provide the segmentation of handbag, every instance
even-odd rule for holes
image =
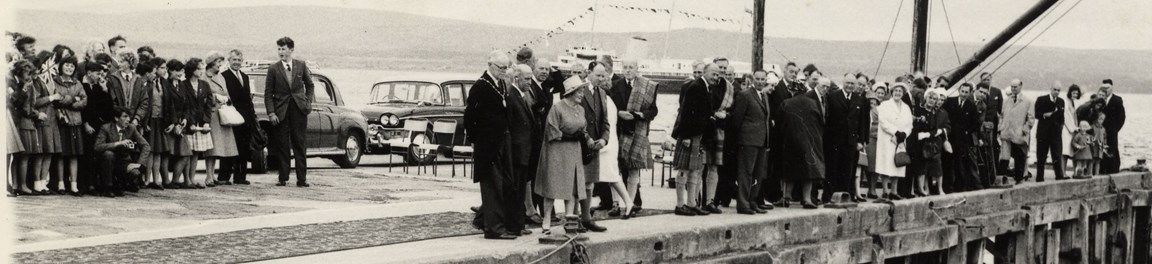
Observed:
[[[896,167],[903,167],[911,164],[911,160],[909,155],[906,150],[905,144],[903,143],[897,145],[896,149],[896,153],[894,158],[894,162]]]
[[[232,127],[241,125],[245,123],[243,116],[231,105],[224,105],[219,108],[218,112],[220,123],[223,127],[224,126]]]

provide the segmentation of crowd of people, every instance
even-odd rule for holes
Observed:
[[[57,45],[50,50],[38,51],[35,37],[11,32],[14,51],[6,56],[10,71],[6,81],[9,131],[7,141],[10,168],[9,195],[87,195],[116,197],[143,189],[196,189],[233,184],[248,185],[247,166],[253,149],[263,149],[263,131],[256,125],[248,74],[241,71],[245,55],[239,50],[230,50],[226,56],[213,50],[203,58],[164,59],[149,45],[130,50],[128,40],[122,36],[86,43],[82,54],[76,54],[69,46]],[[289,58],[294,45],[289,38],[277,42],[283,59],[286,50]],[[196,170],[201,160],[206,172],[200,177]],[[286,181],[286,172],[282,168],[280,186]],[[307,186],[301,175],[297,185]],[[271,111],[270,118],[276,121],[277,112]]]
[[[1007,186],[1030,180],[1044,182],[1049,156],[1056,180],[1120,172],[1118,134],[1125,122],[1123,99],[1114,93],[1110,78],[1091,88],[1053,83],[1047,95],[1026,99],[1023,81],[1012,79],[1006,92],[992,84],[992,73],[980,73],[978,83],[953,83],[945,77],[931,78],[920,72],[900,76],[887,83],[861,73],[848,73],[834,81],[811,63],[802,68],[792,61],[781,68],[737,76],[726,57],[695,63],[692,76],[681,84],[674,128],[661,146],[674,154],[676,215],[693,216],[720,214],[735,201],[735,212],[752,215],[795,204],[808,210],[835,203],[882,202]],[[635,216],[642,204],[638,182],[641,170],[653,168],[649,126],[658,113],[655,101],[659,84],[640,75],[636,61],[601,57],[587,65],[575,64],[566,74],[524,48],[513,59],[501,52],[489,53],[487,70],[470,90],[465,115],[467,135],[475,149],[475,181],[480,184],[482,200],[473,223],[489,239],[511,239],[530,234],[527,223],[540,224],[542,234],[551,235],[553,222],[562,222],[565,234],[607,231],[592,219],[594,211],[604,210],[625,220]],[[1038,156],[1034,174],[1029,171],[1027,161],[1033,143]],[[566,215],[560,218],[552,207],[556,200],[563,200]],[[592,197],[599,197],[598,206],[593,206]]]

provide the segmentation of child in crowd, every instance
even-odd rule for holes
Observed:
[[[1091,175],[1097,175],[1099,174],[1101,159],[1110,156],[1107,150],[1110,146],[1107,145],[1107,134],[1103,124],[1106,117],[1105,113],[1099,113],[1096,122],[1093,126],[1092,132],[1095,137],[1095,143],[1093,146],[1093,158],[1090,165],[1091,171]]]
[[[1071,145],[1073,157],[1073,164],[1075,169],[1074,178],[1087,178],[1091,177],[1090,165],[1093,160],[1093,147],[1096,139],[1091,130],[1092,128],[1087,121],[1080,121],[1078,130],[1074,132],[1074,133]]]

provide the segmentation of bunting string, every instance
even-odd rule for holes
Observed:
[[[603,5],[609,8],[620,10],[636,12],[646,12],[656,14],[681,15],[688,18],[719,23],[727,23],[741,25],[741,21],[737,19],[709,16],[684,11],[661,8],[650,8],[630,6],[610,5]],[[595,7],[588,7],[584,12],[568,20],[564,23],[548,31],[532,40],[508,50],[507,54],[512,54],[518,51],[520,48],[532,46],[545,41],[566,31],[571,27],[575,26],[578,21],[592,14],[596,11]],[[750,13],[751,11],[746,9],[745,11]]]
[[[522,44],[508,51],[507,54],[512,54],[516,52],[521,48],[531,46],[545,41],[566,31],[571,27],[576,25],[576,22],[587,16],[592,15],[595,10],[593,7],[588,7],[584,12],[568,20],[564,23],[552,29],[530,41]]]
[[[674,12],[678,15],[681,15],[690,18],[722,23],[741,24],[741,22],[737,19],[709,16],[679,10],[675,10],[660,8],[652,8],[628,6],[612,5],[605,5],[608,7],[620,10],[632,11],[647,12],[658,14],[662,13],[667,14],[671,14]]]

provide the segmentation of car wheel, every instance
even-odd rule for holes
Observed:
[[[412,140],[412,144],[409,148],[408,154],[404,156],[409,165],[423,165],[430,164],[436,160],[436,154],[431,154],[416,147],[417,144],[428,144],[432,143],[431,140],[426,133],[419,133],[414,136]]]
[[[333,161],[338,164],[342,168],[353,168],[357,167],[360,160],[363,155],[363,145],[360,141],[360,134],[353,132],[347,135],[344,142],[345,155],[337,156],[333,158]]]

